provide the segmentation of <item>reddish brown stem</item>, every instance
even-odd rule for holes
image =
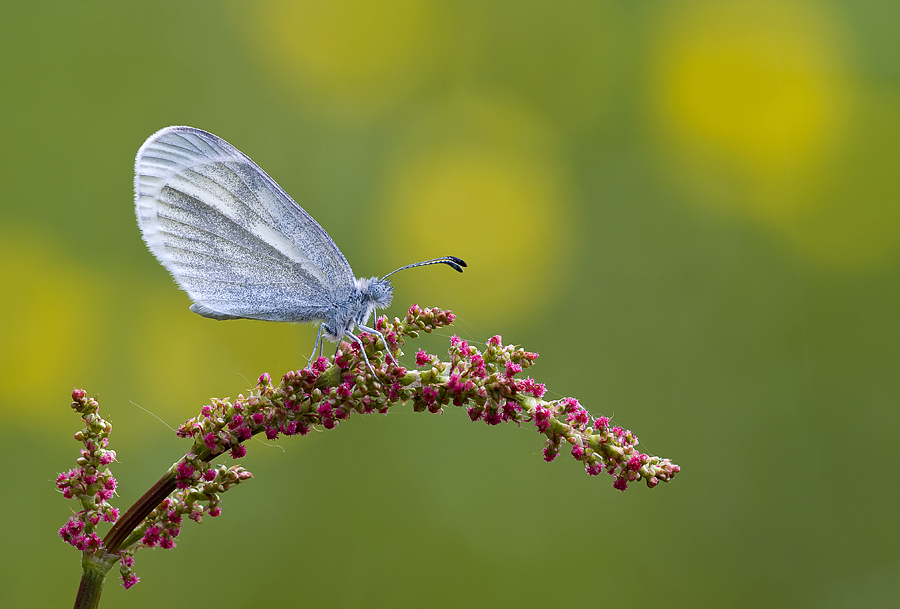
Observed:
[[[134,530],[176,487],[174,472],[169,471],[133,504],[121,518],[119,518],[107,534],[103,541],[103,545],[107,553],[116,553],[122,543]]]

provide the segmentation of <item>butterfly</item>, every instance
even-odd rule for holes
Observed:
[[[321,346],[322,336],[334,342],[346,338],[358,344],[368,367],[375,376],[359,338],[352,332],[356,329],[378,335],[387,347],[383,334],[366,325],[375,311],[390,305],[394,289],[387,277],[403,269],[443,263],[460,272],[468,265],[459,257],[445,256],[400,267],[383,277],[356,278],[347,260],[326,231],[250,158],[221,138],[202,130],[185,126],[171,126],[154,133],[140,146],[135,163],[135,204],[138,224],[148,248],[193,301],[190,310],[202,316],[218,320],[245,319],[290,322],[321,322],[310,364]]]

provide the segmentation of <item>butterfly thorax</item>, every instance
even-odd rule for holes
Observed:
[[[386,308],[392,301],[392,285],[388,279],[374,277],[370,278],[355,279],[354,285],[335,294],[335,301],[326,313],[323,322],[323,331],[328,340],[337,341],[355,328],[366,325],[376,309]]]

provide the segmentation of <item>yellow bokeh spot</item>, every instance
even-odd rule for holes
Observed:
[[[663,19],[649,91],[664,146],[663,165],[705,210],[731,212],[760,224],[783,238],[811,264],[827,269],[856,272],[877,268],[895,259],[900,249],[900,184],[894,176],[900,153],[900,100],[895,93],[882,91],[851,78],[848,64],[850,35],[824,5],[799,1],[740,1],[723,3],[702,0]]]
[[[467,259],[472,264],[465,277],[465,298],[461,293],[454,299],[456,308],[474,313],[503,315],[528,313],[552,296],[549,284],[555,283],[550,274],[565,244],[561,243],[560,226],[557,209],[560,204],[559,184],[544,169],[527,161],[484,150],[455,150],[438,152],[407,166],[391,194],[392,213],[407,217],[401,241],[407,259],[412,260],[426,252],[430,255],[453,253]],[[418,290],[423,302],[430,302],[431,296],[427,291]],[[440,304],[439,296],[434,295],[434,303]]]
[[[849,88],[842,56],[844,37],[839,26],[822,7],[801,2],[755,1],[699,2],[690,10],[663,24],[666,32],[657,51],[657,67],[651,89],[664,130],[691,173],[711,172],[710,176],[687,175],[687,181],[736,181],[756,195],[737,199],[722,194],[714,185],[699,186],[717,194],[711,202],[718,205],[734,206],[753,216],[776,223],[787,221],[804,210],[810,201],[792,196],[798,174],[808,171],[833,149],[846,128]]]
[[[236,397],[239,392],[247,393],[262,372],[268,372],[277,381],[286,371],[305,367],[311,354],[317,329],[311,325],[244,320],[217,321],[201,317],[189,310],[190,300],[173,282],[163,285],[157,282],[151,292],[144,291],[135,307],[135,313],[139,321],[132,328],[132,339],[137,347],[134,352],[134,368],[140,371],[132,393],[140,399],[142,404],[165,418],[193,415],[190,410],[205,402],[211,395]]]
[[[66,256],[40,235],[18,227],[15,232],[6,232],[0,239],[0,283],[7,288],[0,302],[0,316],[3,320],[2,345],[0,352],[0,380],[5,392],[4,406],[9,409],[8,415],[39,421],[59,420],[60,407],[65,407],[67,396],[96,356],[100,338],[96,335],[101,329],[103,294],[88,272],[70,263]]]
[[[396,218],[402,218],[402,234],[393,242],[402,250],[403,260],[414,260],[438,255],[455,254],[471,263],[464,276],[465,290],[448,290],[446,280],[433,284],[401,274],[395,277],[398,286],[415,279],[416,301],[426,305],[450,306],[457,311],[490,318],[526,315],[547,304],[566,273],[559,268],[567,253],[570,239],[565,235],[569,209],[567,190],[559,163],[549,151],[548,132],[523,109],[508,103],[470,98],[436,113],[430,127],[420,128],[418,143],[407,143],[393,169],[385,196],[391,228],[396,231]]]
[[[318,104],[320,110],[346,113],[378,111],[396,101],[418,83],[440,39],[439,25],[442,21],[432,0],[314,0],[299,2],[284,0],[266,0],[250,5],[242,5],[240,16],[242,21],[246,10],[256,11],[252,44],[258,45],[275,77],[290,86],[299,87],[304,99]]]
[[[783,227],[785,235],[798,245],[802,254],[831,268],[844,271],[876,270],[895,261],[900,251],[900,174],[896,171],[900,160],[900,97],[892,90],[868,88],[860,92],[859,105],[855,108],[853,126],[837,152],[827,161],[799,194],[810,201],[808,212]]]

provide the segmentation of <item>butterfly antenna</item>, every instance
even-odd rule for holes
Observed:
[[[468,265],[460,258],[452,256],[445,256],[442,257],[416,263],[407,265],[399,268],[384,276],[386,278],[400,271],[411,268],[436,264],[446,264],[458,272],[462,272],[464,267]]]

